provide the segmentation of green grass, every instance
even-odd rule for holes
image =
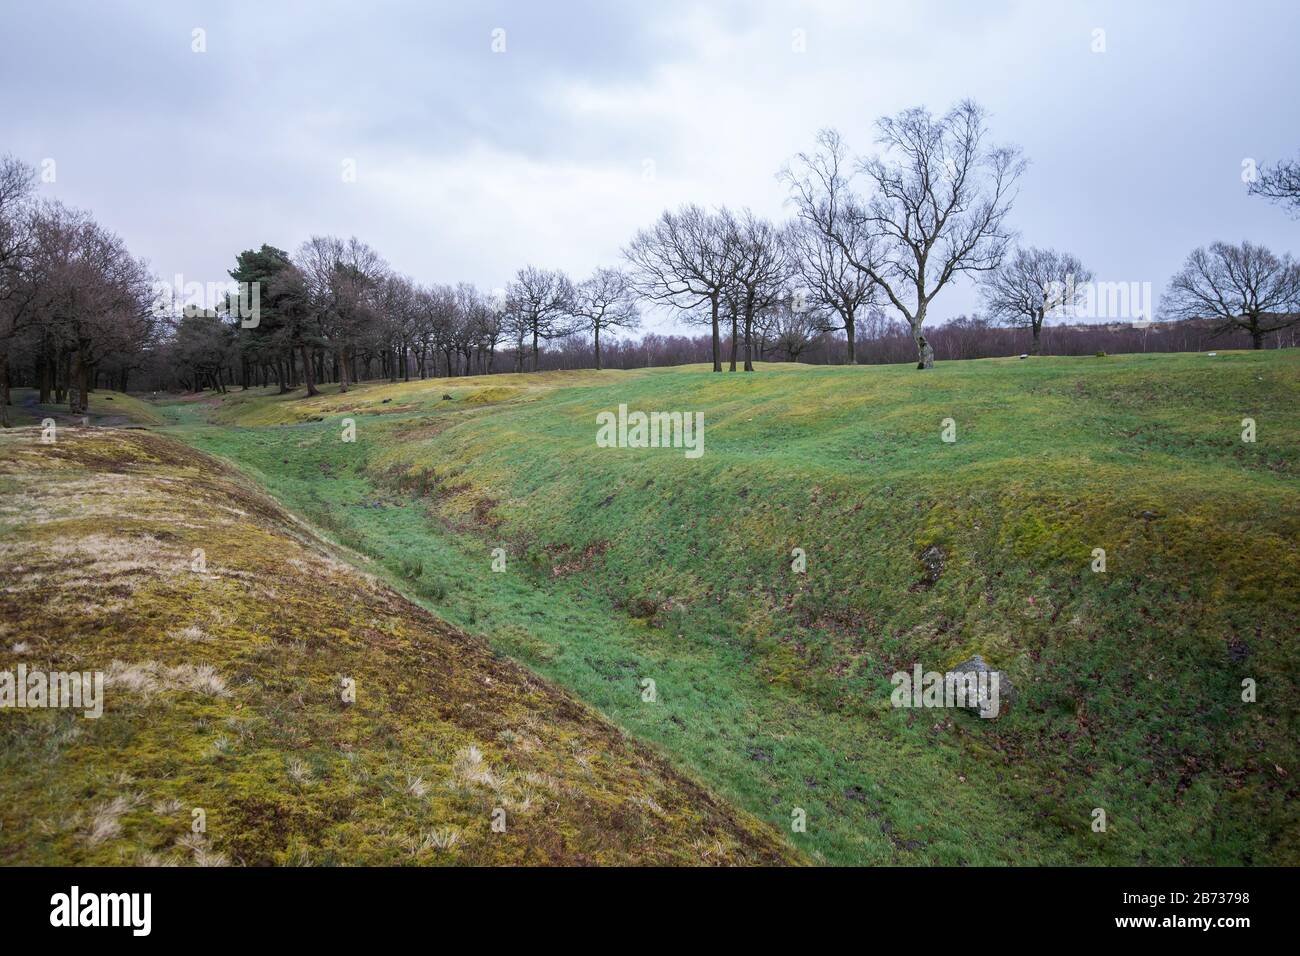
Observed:
[[[69,429],[45,445],[34,428],[0,432],[0,670],[102,672],[103,713],[92,719],[63,708],[0,711],[0,865],[241,864],[245,865],[780,864],[801,859],[781,835],[699,787],[569,695],[401,598],[374,578],[321,552],[321,542],[239,474],[171,439],[142,430]],[[206,824],[201,834],[191,829],[200,809]]]
[[[719,793],[788,833],[793,810],[807,811],[807,831],[789,837],[815,860],[836,863],[1244,864],[1300,862],[1297,810],[1296,627],[1300,619],[1300,352],[947,362],[928,374],[906,367],[761,366],[756,374],[715,375],[702,368],[459,379],[360,388],[311,400],[256,392],[162,407],[180,438],[230,460],[416,600],[570,689]],[[889,676],[916,663],[940,671],[977,652],[1008,673],[1021,693],[1013,709],[994,723],[951,711],[893,709]],[[597,449],[594,415],[622,403],[634,409],[704,412],[705,456],[692,462],[675,450]],[[925,588],[920,553],[935,544],[947,555],[939,581]],[[1258,681],[1258,703],[1241,702],[1242,679]],[[1258,442],[1241,442],[1242,418],[1257,420]],[[807,575],[789,569],[794,547],[807,552]],[[357,442],[340,441],[343,417],[356,420]],[[507,572],[489,570],[495,547],[507,550]],[[1089,570],[1096,547],[1107,550],[1107,573]],[[956,420],[957,442],[940,441],[942,419]],[[642,701],[642,679],[655,680],[658,702]],[[1096,807],[1107,811],[1106,833],[1091,830]]]

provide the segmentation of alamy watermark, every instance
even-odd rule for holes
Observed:
[[[0,709],[36,709],[59,708],[81,710],[86,718],[99,718],[103,712],[104,672],[49,672],[38,669],[29,670],[25,664],[19,663],[15,671],[0,671]]]
[[[1063,282],[1055,280],[1047,284],[1044,297],[1046,317],[1057,319],[1088,319],[1126,321],[1139,328],[1149,326],[1154,320],[1154,302],[1152,282],[1124,281],[1105,282],[1092,280],[1078,283],[1070,273]]]
[[[256,328],[260,323],[260,282],[247,282],[231,280],[205,283],[194,281],[187,282],[182,274],[177,273],[172,281],[158,280],[152,284],[154,314],[161,317],[169,314],[173,308],[179,306],[184,316],[191,317],[209,312],[218,313],[224,311],[240,319],[241,328]]]
[[[628,411],[627,404],[619,404],[617,413],[605,411],[596,414],[596,446],[602,448],[683,448],[687,459],[696,459],[702,456],[704,449],[704,412],[657,412]]]
[[[50,898],[51,910],[49,921],[52,927],[129,927],[135,937],[149,936],[151,929],[151,892],[107,893],[81,892],[79,886],[73,885],[68,893],[56,893]]]
[[[895,672],[890,679],[894,689],[891,695],[891,702],[895,708],[959,708],[977,710],[982,718],[996,718],[1000,711],[1000,672],[992,670],[923,671],[918,662],[911,673],[904,671]]]

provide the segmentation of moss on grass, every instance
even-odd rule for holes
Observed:
[[[104,716],[93,720],[61,710],[0,711],[0,864],[215,864],[784,863],[799,859],[773,832],[683,777],[577,700],[402,598],[380,580],[338,559],[316,534],[226,466],[158,434],[97,429],[67,429],[53,446],[38,443],[36,429],[0,433],[0,666],[106,672]],[[504,812],[505,831],[493,831],[494,814]],[[205,819],[204,833],[193,831],[198,810]]]

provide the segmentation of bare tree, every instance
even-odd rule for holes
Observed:
[[[488,374],[492,372],[496,349],[502,341],[506,331],[504,320],[504,301],[495,292],[482,295],[474,322],[479,360],[479,369],[481,373]]]
[[[723,211],[722,216],[727,229],[727,246],[730,262],[730,280],[734,290],[730,296],[733,310],[741,319],[745,345],[744,371],[753,372],[754,326],[756,314],[775,305],[784,294],[790,273],[790,261],[782,235],[769,221],[755,217],[747,208],[738,217]],[[735,370],[733,337],[733,356],[731,371]]]
[[[388,270],[387,264],[373,248],[355,237],[345,240],[329,236],[313,236],[300,247],[297,263],[304,273],[310,301],[322,333],[322,338],[334,352],[340,392],[345,393],[355,376],[353,368],[356,346],[362,331],[377,312],[375,295]]]
[[[1031,247],[1019,249],[998,267],[984,275],[981,290],[990,318],[1010,327],[1032,330],[1031,354],[1039,355],[1041,330],[1046,316],[1055,313],[1069,314],[1083,296],[1085,284],[1092,281],[1093,275],[1072,255],[1053,250]]]
[[[132,257],[119,237],[100,226],[88,213],[68,208],[57,202],[45,202],[33,208],[29,213],[30,248],[20,280],[23,287],[14,300],[6,304],[6,311],[18,304],[23,309],[22,324],[28,326],[43,403],[49,401],[52,387],[57,401],[67,400],[71,412],[84,413],[100,363],[111,363],[144,349],[154,338],[157,328],[149,271],[144,261]]]
[[[814,314],[801,306],[794,295],[788,294],[775,303],[767,312],[764,330],[775,348],[785,352],[788,359],[793,362],[798,361],[801,354],[811,346],[816,336],[825,330]]]
[[[794,308],[808,313],[818,331],[845,331],[849,364],[857,364],[857,320],[861,313],[879,302],[880,297],[876,285],[865,273],[854,266],[838,244],[802,220],[797,220],[787,225],[784,239],[790,251],[794,278],[803,285],[795,293]]]
[[[415,351],[419,376],[422,380],[428,376],[428,366],[427,361],[433,346],[435,326],[436,305],[433,288],[419,286],[416,290],[413,305],[415,316],[413,327],[413,347]]]
[[[456,320],[452,340],[455,352],[463,362],[462,375],[468,376],[473,374],[473,357],[474,351],[479,342],[480,328],[483,316],[489,309],[484,295],[474,284],[460,281],[455,288]]]
[[[455,289],[448,285],[433,285],[423,290],[419,298],[421,349],[433,357],[433,375],[437,378],[437,355],[441,351],[447,363],[447,376],[452,376],[451,354],[459,320],[458,304]]]
[[[415,285],[409,278],[394,273],[385,276],[376,283],[373,292],[376,311],[370,356],[380,352],[390,382],[396,382],[400,376],[405,382],[410,380],[410,354],[413,350],[419,315],[417,306]],[[368,373],[370,357],[364,362]]]
[[[852,164],[845,145],[835,130],[822,130],[817,137],[819,149],[811,154],[799,153],[793,164],[787,164],[778,177],[790,186],[799,211],[795,220],[787,226],[787,239],[793,254],[798,278],[807,286],[802,304],[825,319],[829,311],[835,313],[847,338],[850,364],[857,364],[857,319],[862,309],[876,305],[880,297],[877,284],[859,264],[875,260],[875,246],[863,216],[848,214],[858,209],[858,201],[851,191],[848,167]],[[837,330],[824,320],[820,324],[825,331]]]
[[[1288,207],[1293,216],[1300,217],[1300,158],[1288,161],[1282,161],[1273,166],[1263,169],[1259,177],[1249,187],[1250,194],[1257,195],[1276,201]]]
[[[910,325],[920,368],[932,368],[934,351],[922,332],[928,309],[937,294],[959,273],[989,271],[999,264],[1012,235],[1004,225],[1014,197],[1014,185],[1026,166],[1017,148],[986,145],[985,111],[971,101],[964,101],[939,118],[920,106],[877,121],[877,142],[885,151],[855,164],[872,189],[866,200],[855,197],[844,164],[846,155],[838,134],[827,130],[819,139],[821,154],[796,156],[796,169],[782,174],[790,185],[799,217],[836,243],[854,266],[874,282]]]
[[[30,239],[26,221],[27,206],[35,188],[35,174],[32,167],[12,156],[7,155],[0,158],[0,297],[12,291],[12,281],[30,246]]]
[[[525,337],[531,337],[532,371],[538,371],[539,339],[549,339],[568,331],[562,321],[572,313],[574,294],[572,282],[562,271],[541,269],[527,265],[518,271],[515,280],[507,286],[508,312],[512,318],[517,345],[516,370],[522,371],[522,350]]]
[[[1166,317],[1179,319],[1210,318],[1218,320],[1216,333],[1221,334],[1239,328],[1250,335],[1254,349],[1263,348],[1263,335],[1300,324],[1300,266],[1288,254],[1280,258],[1264,247],[1247,242],[1237,245],[1216,242],[1207,248],[1198,248],[1189,255],[1181,271],[1173,277],[1161,303],[1161,311]]]
[[[614,328],[634,329],[640,326],[640,312],[633,299],[633,289],[630,279],[624,271],[611,268],[598,268],[593,275],[577,287],[573,306],[574,314],[582,323],[581,330],[592,333],[594,341],[595,369],[601,370],[601,356],[600,337],[602,331]]]
[[[712,331],[713,372],[722,372],[719,312],[732,270],[728,247],[728,230],[721,216],[709,213],[697,205],[687,203],[674,212],[666,210],[652,227],[639,231],[623,253],[633,267],[635,289],[645,298],[681,309],[687,321],[697,320],[705,304]]]
[[[35,175],[31,167],[12,156],[0,157],[0,427],[10,427],[8,412],[10,396],[9,345],[14,336],[20,331],[22,322],[28,312],[22,299],[23,274],[32,246],[28,203],[34,191]]]

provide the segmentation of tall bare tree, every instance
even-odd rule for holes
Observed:
[[[789,185],[799,214],[787,227],[787,235],[806,299],[799,306],[808,308],[826,331],[836,331],[826,313],[836,314],[847,339],[850,365],[857,362],[857,320],[863,309],[876,305],[881,297],[876,281],[858,264],[875,260],[875,244],[863,216],[847,214],[857,208],[858,201],[850,189],[852,159],[837,131],[824,129],[817,136],[818,148],[814,153],[800,153],[792,164],[787,164],[777,176]]]
[[[1041,331],[1046,316],[1055,313],[1069,313],[1083,297],[1085,286],[1093,277],[1073,255],[1052,250],[1031,247],[1018,249],[997,268],[984,274],[981,290],[990,318],[1010,327],[1028,329],[1032,334],[1030,354],[1039,355]]]
[[[13,156],[0,156],[0,427],[11,427],[8,412],[10,394],[9,346],[29,311],[22,300],[28,290],[24,290],[23,275],[32,251],[29,206],[35,185],[35,173],[31,167]]]
[[[310,301],[325,340],[333,352],[338,371],[340,392],[347,392],[350,381],[354,380],[353,367],[356,347],[363,328],[376,313],[376,293],[388,270],[387,264],[373,248],[355,237],[345,240],[330,236],[313,236],[301,246],[296,260],[305,277]]]
[[[1254,349],[1263,348],[1263,335],[1300,324],[1300,266],[1287,254],[1279,257],[1264,247],[1247,242],[1237,245],[1217,242],[1206,248],[1198,248],[1189,255],[1181,271],[1173,277],[1161,303],[1161,311],[1166,317],[1178,319],[1210,318],[1219,320],[1218,333],[1240,329],[1250,334]]]
[[[786,226],[785,241],[790,251],[794,278],[801,286],[796,292],[793,306],[797,312],[805,312],[818,331],[832,332],[845,331],[849,364],[857,364],[857,318],[878,303],[881,297],[873,280],[852,264],[838,243],[804,221],[796,220]]]
[[[502,341],[505,334],[504,315],[504,302],[499,301],[495,293],[486,293],[481,296],[474,322],[479,360],[479,372],[485,374],[490,374],[493,370],[493,364],[496,350]]]
[[[768,221],[755,216],[747,209],[737,215],[722,213],[727,232],[727,245],[730,262],[730,279],[734,289],[732,301],[741,322],[745,346],[744,371],[753,372],[755,316],[759,313],[774,306],[785,292],[790,274],[790,258],[781,232]],[[732,371],[735,371],[733,346]]]
[[[571,315],[575,292],[571,281],[562,271],[526,266],[518,271],[515,280],[507,286],[508,312],[513,319],[517,345],[516,370],[522,370],[522,357],[519,353],[522,349],[525,338],[531,338],[532,368],[534,372],[539,370],[539,340],[552,338],[567,332],[566,318]]]
[[[410,381],[411,355],[420,314],[416,300],[416,288],[414,282],[406,276],[390,273],[377,282],[373,292],[376,312],[374,352],[382,353],[390,382],[396,382],[399,378]]]
[[[1026,166],[1017,148],[986,144],[985,110],[966,100],[939,118],[920,106],[877,121],[879,155],[857,161],[856,168],[871,190],[865,199],[854,194],[841,139],[833,130],[819,136],[819,155],[800,154],[782,177],[790,184],[798,216],[838,244],[851,263],[872,279],[909,324],[917,350],[919,368],[932,368],[934,352],[922,331],[929,307],[939,292],[959,273],[990,271],[999,264],[1012,235],[1005,224],[1014,196],[1014,185]]]
[[[639,294],[652,301],[666,304],[682,310],[687,321],[696,320],[705,306],[712,331],[713,372],[721,372],[720,307],[732,273],[727,227],[724,218],[688,203],[675,211],[666,210],[652,227],[639,231],[623,253],[633,267],[634,285]]]
[[[575,316],[581,321],[581,330],[593,334],[595,365],[597,371],[601,369],[601,351],[600,340],[602,331],[615,328],[634,329],[640,326],[640,312],[634,300],[632,284],[626,272],[611,268],[598,268],[593,275],[577,286],[573,309]]]
[[[451,351],[459,318],[458,304],[455,289],[449,285],[437,284],[422,290],[419,300],[422,349],[433,357],[433,376],[438,376],[437,357],[440,351],[446,360],[448,377],[454,374],[451,365]]]
[[[157,322],[147,264],[131,256],[121,239],[95,222],[89,214],[48,200],[30,211],[30,250],[21,281],[26,287],[19,296],[30,331],[42,402],[49,402],[52,388],[57,402],[66,399],[72,413],[86,412],[92,383],[99,365],[145,348],[155,336]]]
[[[1278,202],[1287,207],[1293,216],[1300,217],[1300,157],[1294,160],[1281,161],[1270,167],[1265,167],[1257,179],[1250,185],[1249,192]]]

